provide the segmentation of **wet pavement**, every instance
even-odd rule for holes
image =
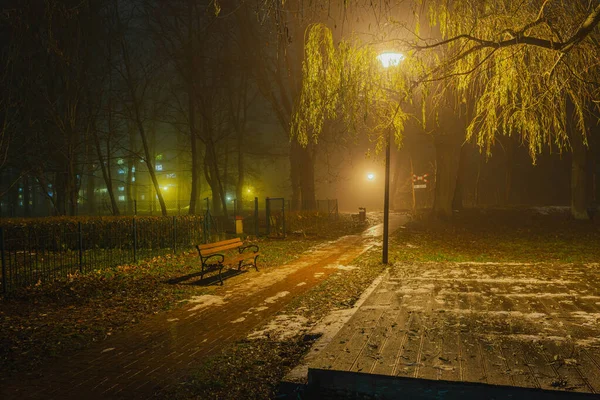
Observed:
[[[0,388],[0,399],[24,399],[71,398],[75,399],[106,398],[149,398],[181,380],[194,366],[198,366],[206,357],[215,354],[230,344],[243,338],[270,319],[296,296],[303,294],[338,270],[330,266],[346,265],[373,246],[381,243],[382,225],[376,225],[361,235],[350,235],[314,248],[288,264],[267,271],[249,272],[246,278],[231,286],[224,296],[198,296],[183,307],[151,317],[134,327],[68,358],[59,359],[41,367],[34,372],[13,377]],[[408,220],[406,216],[391,214],[390,219],[390,233]]]
[[[576,393],[600,394],[600,264],[494,263],[432,263],[396,263],[349,320],[309,364],[309,378],[316,385],[331,389],[361,390],[382,395],[420,385],[417,392],[423,395],[426,387],[431,396],[445,393],[441,398],[455,398],[448,395],[460,391],[464,396],[466,386],[449,386],[444,381],[469,385],[481,391],[469,398],[542,398],[549,393],[531,391],[518,394],[512,389],[502,395],[495,388],[515,387],[552,390],[549,396],[576,397]],[[472,386],[472,382],[494,386]],[[394,381],[388,377],[400,377]]]

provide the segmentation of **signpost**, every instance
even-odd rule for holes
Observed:
[[[416,189],[426,189],[428,180],[427,179],[429,175],[426,173],[422,175],[416,175],[414,173],[412,179],[413,183],[413,188]]]

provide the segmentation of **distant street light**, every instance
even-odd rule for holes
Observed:
[[[369,173],[367,174],[367,178],[370,182],[371,181],[375,179],[375,174],[373,173]]]
[[[389,221],[390,173],[390,146],[392,130],[390,130],[386,142],[385,174],[384,210],[383,233],[383,241],[382,264],[388,264],[388,252],[389,230]],[[377,57],[381,63],[383,67],[387,69],[391,66],[398,66],[404,58],[404,55],[400,53],[387,52],[381,54]]]

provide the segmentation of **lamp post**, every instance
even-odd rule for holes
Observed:
[[[390,143],[392,139],[392,130],[390,130],[386,138],[385,157],[385,179],[384,202],[383,240],[382,261],[383,265],[388,263],[388,252],[389,230],[389,217],[390,167]],[[392,66],[398,66],[404,57],[401,53],[386,52],[381,54],[377,57],[384,68],[388,68]]]

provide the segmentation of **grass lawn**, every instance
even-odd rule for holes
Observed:
[[[1,379],[8,379],[12,373],[30,370],[55,356],[66,356],[128,328],[149,316],[178,306],[182,299],[213,292],[216,286],[198,284],[199,259],[195,250],[175,255],[165,255],[134,264],[99,270],[83,275],[72,275],[65,279],[36,285],[14,291],[9,297],[0,299],[0,368],[3,372]],[[324,226],[318,234],[303,236],[290,236],[286,240],[274,239],[260,239],[256,242],[262,248],[258,263],[260,270],[275,268],[293,259],[306,250],[323,242],[359,230],[348,220],[341,218],[339,222]]]

